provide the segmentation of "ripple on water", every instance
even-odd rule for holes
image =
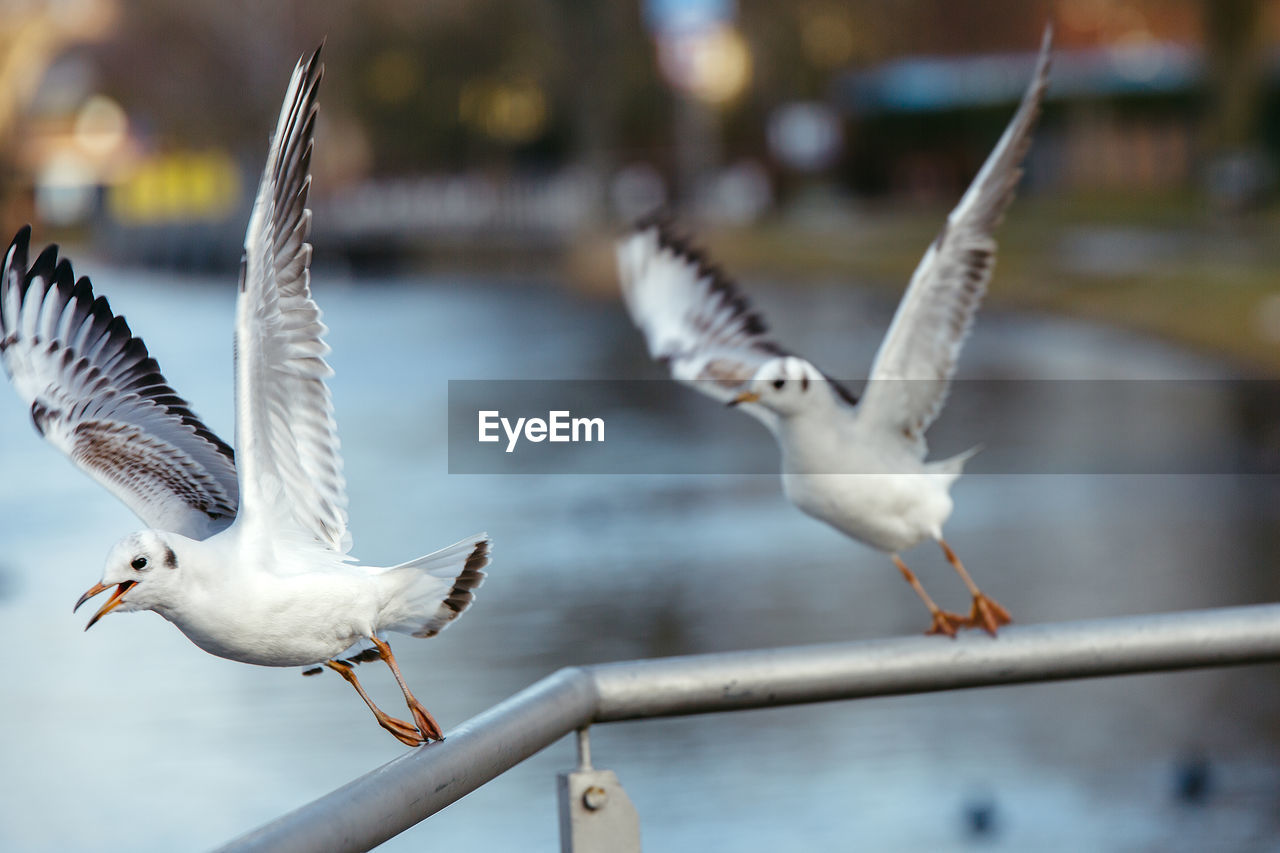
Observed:
[[[496,537],[495,562],[474,611],[435,641],[392,640],[408,677],[442,723],[454,725],[563,665],[623,658],[875,637],[921,630],[923,612],[883,556],[856,545],[786,505],[775,477],[449,476],[441,443],[448,378],[654,376],[642,346],[617,305],[582,301],[554,289],[472,281],[333,284],[321,272],[315,286],[332,332],[335,398],[346,456],[356,553],[374,563],[404,559],[484,528]],[[1275,849],[1280,686],[1275,667],[982,690],[605,727],[593,735],[597,762],[618,772],[640,811],[646,846],[656,850],[970,849],[977,835],[1006,849]],[[99,847],[152,851],[209,847],[403,753],[338,679],[236,665],[204,655],[152,614],[108,619],[87,636],[69,604],[97,575],[107,547],[136,523],[112,499],[39,443],[21,406],[0,392],[0,603],[9,637],[26,651],[14,660],[0,723],[11,734],[0,756],[0,848],[35,850]],[[1275,600],[1279,491],[1274,482],[1182,477],[990,476],[962,479],[948,536],[983,585],[1025,622]],[[94,282],[144,335],[173,384],[218,432],[231,434],[231,289],[106,271]],[[554,775],[574,760],[568,744],[555,746],[387,847],[469,851],[555,849]],[[1147,375],[1183,376],[1215,366],[1123,334],[1039,318],[992,314],[981,319],[964,367],[980,377],[1017,365],[1088,376],[1098,363],[1140,365]],[[786,339],[825,365],[866,365],[877,339],[847,333],[846,315],[871,328],[893,308],[856,291],[824,288],[801,294],[755,287]],[[962,591],[937,552],[922,546],[907,558],[945,606],[964,606]],[[1171,770],[1186,755],[1204,756],[1212,780],[1193,806],[1172,794]],[[688,407],[692,443],[719,412],[692,394],[671,404]],[[365,679],[376,696],[392,704],[397,694],[388,676],[371,668]],[[1006,435],[1031,432],[1027,413],[999,412]],[[981,423],[952,424],[958,442],[988,441]],[[654,459],[689,451],[655,442]],[[146,801],[146,820],[116,802]]]

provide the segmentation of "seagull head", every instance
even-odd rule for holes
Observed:
[[[813,405],[815,400],[824,397],[816,391],[825,381],[824,375],[808,361],[794,356],[773,358],[761,366],[742,392],[729,402],[731,406],[747,403],[757,404],[783,417],[791,416]]]
[[[86,591],[76,603],[73,612],[91,598],[114,587],[114,592],[102,607],[95,613],[86,626],[85,631],[108,613],[114,611],[124,612],[151,609],[163,605],[171,599],[177,580],[179,565],[177,555],[169,539],[177,536],[154,530],[144,530],[132,534],[118,542],[108,554],[102,580]]]

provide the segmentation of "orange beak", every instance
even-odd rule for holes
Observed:
[[[111,597],[94,615],[85,627],[86,631],[98,621],[122,602],[123,595],[131,588],[136,585],[136,581],[127,580],[116,585],[116,591]],[[83,594],[77,602],[73,609],[73,613],[89,599],[107,590],[111,587],[98,582]]]
[[[745,403],[754,403],[760,401],[760,395],[755,392],[746,391],[739,394],[727,403],[726,406],[733,407]]]

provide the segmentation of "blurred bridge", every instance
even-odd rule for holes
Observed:
[[[422,248],[435,245],[456,249],[557,249],[588,225],[597,188],[585,173],[570,169],[535,177],[497,179],[477,172],[362,181],[314,202],[315,242],[327,251],[335,249],[352,253],[400,248]]]

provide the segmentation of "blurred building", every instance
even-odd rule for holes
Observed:
[[[30,218],[97,236],[113,251],[154,261],[231,263],[289,65],[326,36],[327,79],[316,158],[317,225],[339,250],[373,252],[432,243],[492,247],[558,246],[667,202],[708,219],[741,224],[817,197],[836,206],[856,197],[950,198],[965,185],[999,133],[1024,86],[1044,22],[1055,20],[1057,52],[1047,114],[1029,163],[1032,186],[1082,193],[1201,189],[1241,204],[1266,198],[1280,150],[1280,10],[1261,0],[984,0],[959,4],[913,0],[814,0],[782,5],[757,0],[541,2],[389,0],[367,9],[336,0],[191,4],[170,0],[12,0],[0,25],[0,152],[9,224]]]
[[[1064,48],[1055,52],[1047,120],[1038,134],[1029,165],[1035,185],[1062,191],[1166,190],[1190,185],[1196,175],[1199,113],[1191,108],[1206,88],[1203,58],[1187,46],[1150,40],[1116,47]],[[851,182],[861,191],[948,195],[967,182],[1005,123],[1011,106],[1021,96],[1034,64],[1034,52],[972,56],[906,58],[842,75],[836,83],[836,100],[856,131],[848,168]]]

